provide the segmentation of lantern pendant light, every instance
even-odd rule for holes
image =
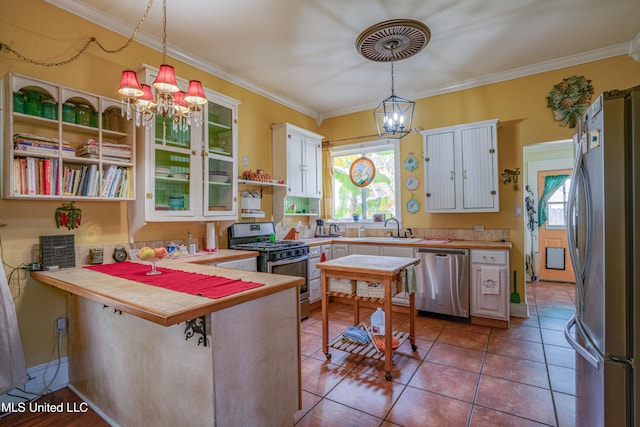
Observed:
[[[385,138],[393,138],[400,139],[410,133],[415,103],[395,95],[394,90],[394,67],[392,61],[391,66],[392,83],[391,88],[391,96],[384,100],[380,104],[374,111],[374,116],[379,136]]]
[[[379,136],[385,138],[391,138],[400,139],[407,135],[411,132],[413,115],[415,103],[404,98],[394,95],[394,61],[408,58],[420,52],[429,42],[431,35],[430,29],[426,25],[419,21],[408,19],[396,19],[378,23],[364,30],[358,37],[356,41],[356,47],[361,55],[372,61],[381,62],[391,62],[391,96],[381,102],[374,112],[374,117]]]
[[[135,119],[136,126],[140,126],[144,123],[149,126],[156,115],[172,118],[174,129],[178,130],[187,129],[190,125],[200,126],[203,119],[203,105],[208,102],[200,81],[190,80],[186,93],[180,90],[177,84],[174,67],[166,63],[166,0],[163,0],[163,60],[155,80],[152,85],[153,89],[148,85],[139,83],[135,71],[129,70],[123,70],[118,92],[122,97],[122,115],[128,120]]]

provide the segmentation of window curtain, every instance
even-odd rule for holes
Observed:
[[[334,175],[333,171],[332,154],[331,148],[327,145],[323,145],[322,150],[322,156],[323,172],[322,176],[323,182],[322,217],[329,220],[332,216],[332,210],[334,193],[333,182]]]
[[[557,190],[561,187],[570,176],[571,175],[565,174],[559,175],[551,175],[545,176],[544,190],[539,202],[538,207],[538,227],[540,227],[546,222],[547,218],[547,205],[548,201],[555,192]]]

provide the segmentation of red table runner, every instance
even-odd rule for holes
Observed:
[[[183,271],[160,267],[155,268],[163,274],[153,275],[146,275],[152,268],[152,264],[143,264],[126,261],[120,263],[86,266],[86,268],[102,273],[154,286],[195,295],[203,296],[214,299],[223,297],[262,286],[264,284],[240,280]]]

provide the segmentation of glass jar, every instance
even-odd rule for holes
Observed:
[[[42,108],[42,117],[49,119],[56,120],[57,120],[57,103],[54,101],[50,99],[45,99],[47,100],[43,100],[41,104]]]
[[[65,122],[72,123],[76,123],[76,105],[72,103],[68,102],[63,103],[62,116],[62,120]]]
[[[91,122],[91,116],[92,110],[90,106],[85,104],[78,104],[76,107],[76,123],[80,125],[86,126],[90,126]]]
[[[100,115],[98,111],[92,111],[90,125],[91,127],[98,128],[99,126],[99,115]]]
[[[120,131],[121,121],[121,115],[119,110],[115,108],[110,108],[105,112],[106,120],[106,129],[113,131]]]
[[[41,94],[37,92],[32,91],[28,91],[26,94],[25,109],[25,113],[30,115],[37,116],[41,116]]]
[[[26,101],[24,95],[20,92],[13,92],[13,111],[16,112],[21,113],[25,113],[25,103]]]

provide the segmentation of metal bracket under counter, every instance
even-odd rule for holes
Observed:
[[[187,321],[184,333],[185,333],[185,340],[188,340],[196,334],[202,335],[198,338],[198,346],[202,344],[205,347],[207,347],[207,341],[206,334],[207,336],[206,327],[206,320],[205,315],[197,318]]]

